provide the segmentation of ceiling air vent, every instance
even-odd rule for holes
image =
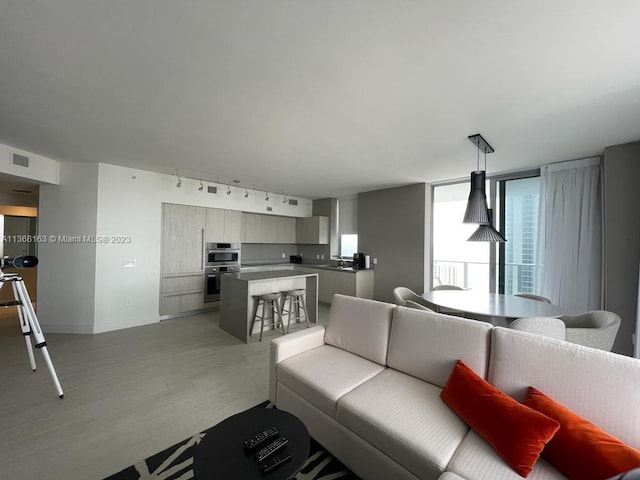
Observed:
[[[24,156],[19,154],[13,153],[12,156],[12,164],[20,166],[29,168],[29,157]]]
[[[294,206],[298,205],[298,200],[294,199],[291,199],[291,197],[288,201],[289,205],[294,205]]]
[[[215,186],[209,186],[211,185],[207,186],[207,192],[213,194],[217,194],[217,187]]]

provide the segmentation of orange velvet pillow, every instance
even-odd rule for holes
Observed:
[[[519,475],[526,477],[530,472],[547,442],[551,439],[559,427],[559,423],[543,414],[523,405],[483,379],[458,359],[440,395],[442,400],[458,414],[466,423],[489,443],[494,449]]]
[[[542,455],[553,464],[556,468],[570,479],[592,480],[601,480],[640,466],[640,451],[627,445],[533,387],[529,387],[524,404],[560,422],[560,429],[544,449]]]

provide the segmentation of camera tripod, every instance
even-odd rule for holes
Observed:
[[[0,307],[17,306],[21,330],[26,342],[27,350],[33,372],[37,371],[31,339],[32,335],[35,341],[35,348],[40,350],[50,373],[59,397],[62,399],[64,395],[56,373],[47,349],[47,345],[38,321],[25,285],[22,277],[16,274],[5,274],[0,272],[0,289],[7,282],[11,282],[15,300],[7,302],[0,302]]]

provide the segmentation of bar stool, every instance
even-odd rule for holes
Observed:
[[[289,333],[290,324],[292,319],[292,313],[294,314],[293,318],[298,324],[302,318],[306,319],[307,327],[310,327],[309,316],[304,297],[306,293],[306,289],[296,289],[282,292],[283,297],[282,299],[281,312],[283,320],[286,312],[288,314],[287,333]],[[287,299],[289,302],[288,310],[286,306]],[[305,316],[301,316],[303,312]]]
[[[252,334],[254,326],[256,320],[259,319],[261,323],[260,334],[259,340],[262,341],[262,337],[266,319],[270,321],[265,326],[272,326],[275,331],[279,324],[282,329],[283,334],[285,334],[283,320],[283,316],[280,308],[279,301],[281,296],[280,292],[258,295],[254,295],[253,298],[258,300],[254,317],[251,323],[250,334]],[[261,302],[262,304],[262,315],[258,315]],[[280,321],[275,321],[277,316]]]

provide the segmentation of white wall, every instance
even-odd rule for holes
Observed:
[[[38,235],[42,237],[43,241],[38,242],[38,295],[37,310],[38,318],[45,332],[90,333],[94,331],[94,302],[96,267],[96,249],[93,243],[65,243],[58,238],[65,235],[75,235],[90,234],[96,231],[97,207],[97,187],[99,166],[95,164],[62,163],[60,173],[60,185],[44,185],[40,187],[40,199]]]
[[[58,184],[60,180],[59,162],[15,148],[4,144],[0,144],[0,172],[45,183]],[[12,164],[12,154],[15,153],[28,157],[30,161],[28,168]]]
[[[45,258],[41,254],[40,271],[45,271],[39,284],[39,300],[44,296],[48,303],[54,299],[50,297],[63,298],[60,286],[53,285],[56,273],[75,278],[83,266],[71,262],[69,252],[89,250],[93,252],[94,275],[90,278],[83,274],[86,296],[95,307],[89,321],[85,316],[79,318],[67,296],[68,306],[53,310],[42,319],[43,329],[50,331],[86,332],[86,325],[91,325],[91,332],[99,332],[157,322],[159,318],[161,208],[162,202],[230,209],[297,217],[310,216],[312,211],[312,201],[298,197],[298,207],[282,203],[282,195],[271,194],[270,202],[264,201],[264,192],[249,191],[251,196],[244,199],[245,190],[232,188],[232,195],[226,195],[226,186],[218,185],[218,194],[207,194],[207,181],[203,192],[198,191],[199,180],[183,179],[182,188],[176,188],[176,177],[106,164],[82,164],[62,162],[63,182],[60,187],[46,187],[41,191],[40,232],[65,232],[71,235],[90,235],[110,238],[108,243],[66,245],[66,250],[59,246],[55,250],[45,248]],[[50,253],[65,252],[64,261],[58,262],[50,258]],[[131,238],[131,243],[113,243],[111,237]],[[124,268],[124,260],[136,260],[136,268]],[[89,177],[84,170],[95,168],[95,175]],[[91,192],[95,198],[90,203],[84,190]],[[87,223],[84,219],[90,213],[94,223]],[[64,213],[66,209],[73,213],[70,218]],[[273,208],[267,213],[266,206]],[[54,264],[56,272],[51,271]],[[54,208],[44,207],[51,204]]]

